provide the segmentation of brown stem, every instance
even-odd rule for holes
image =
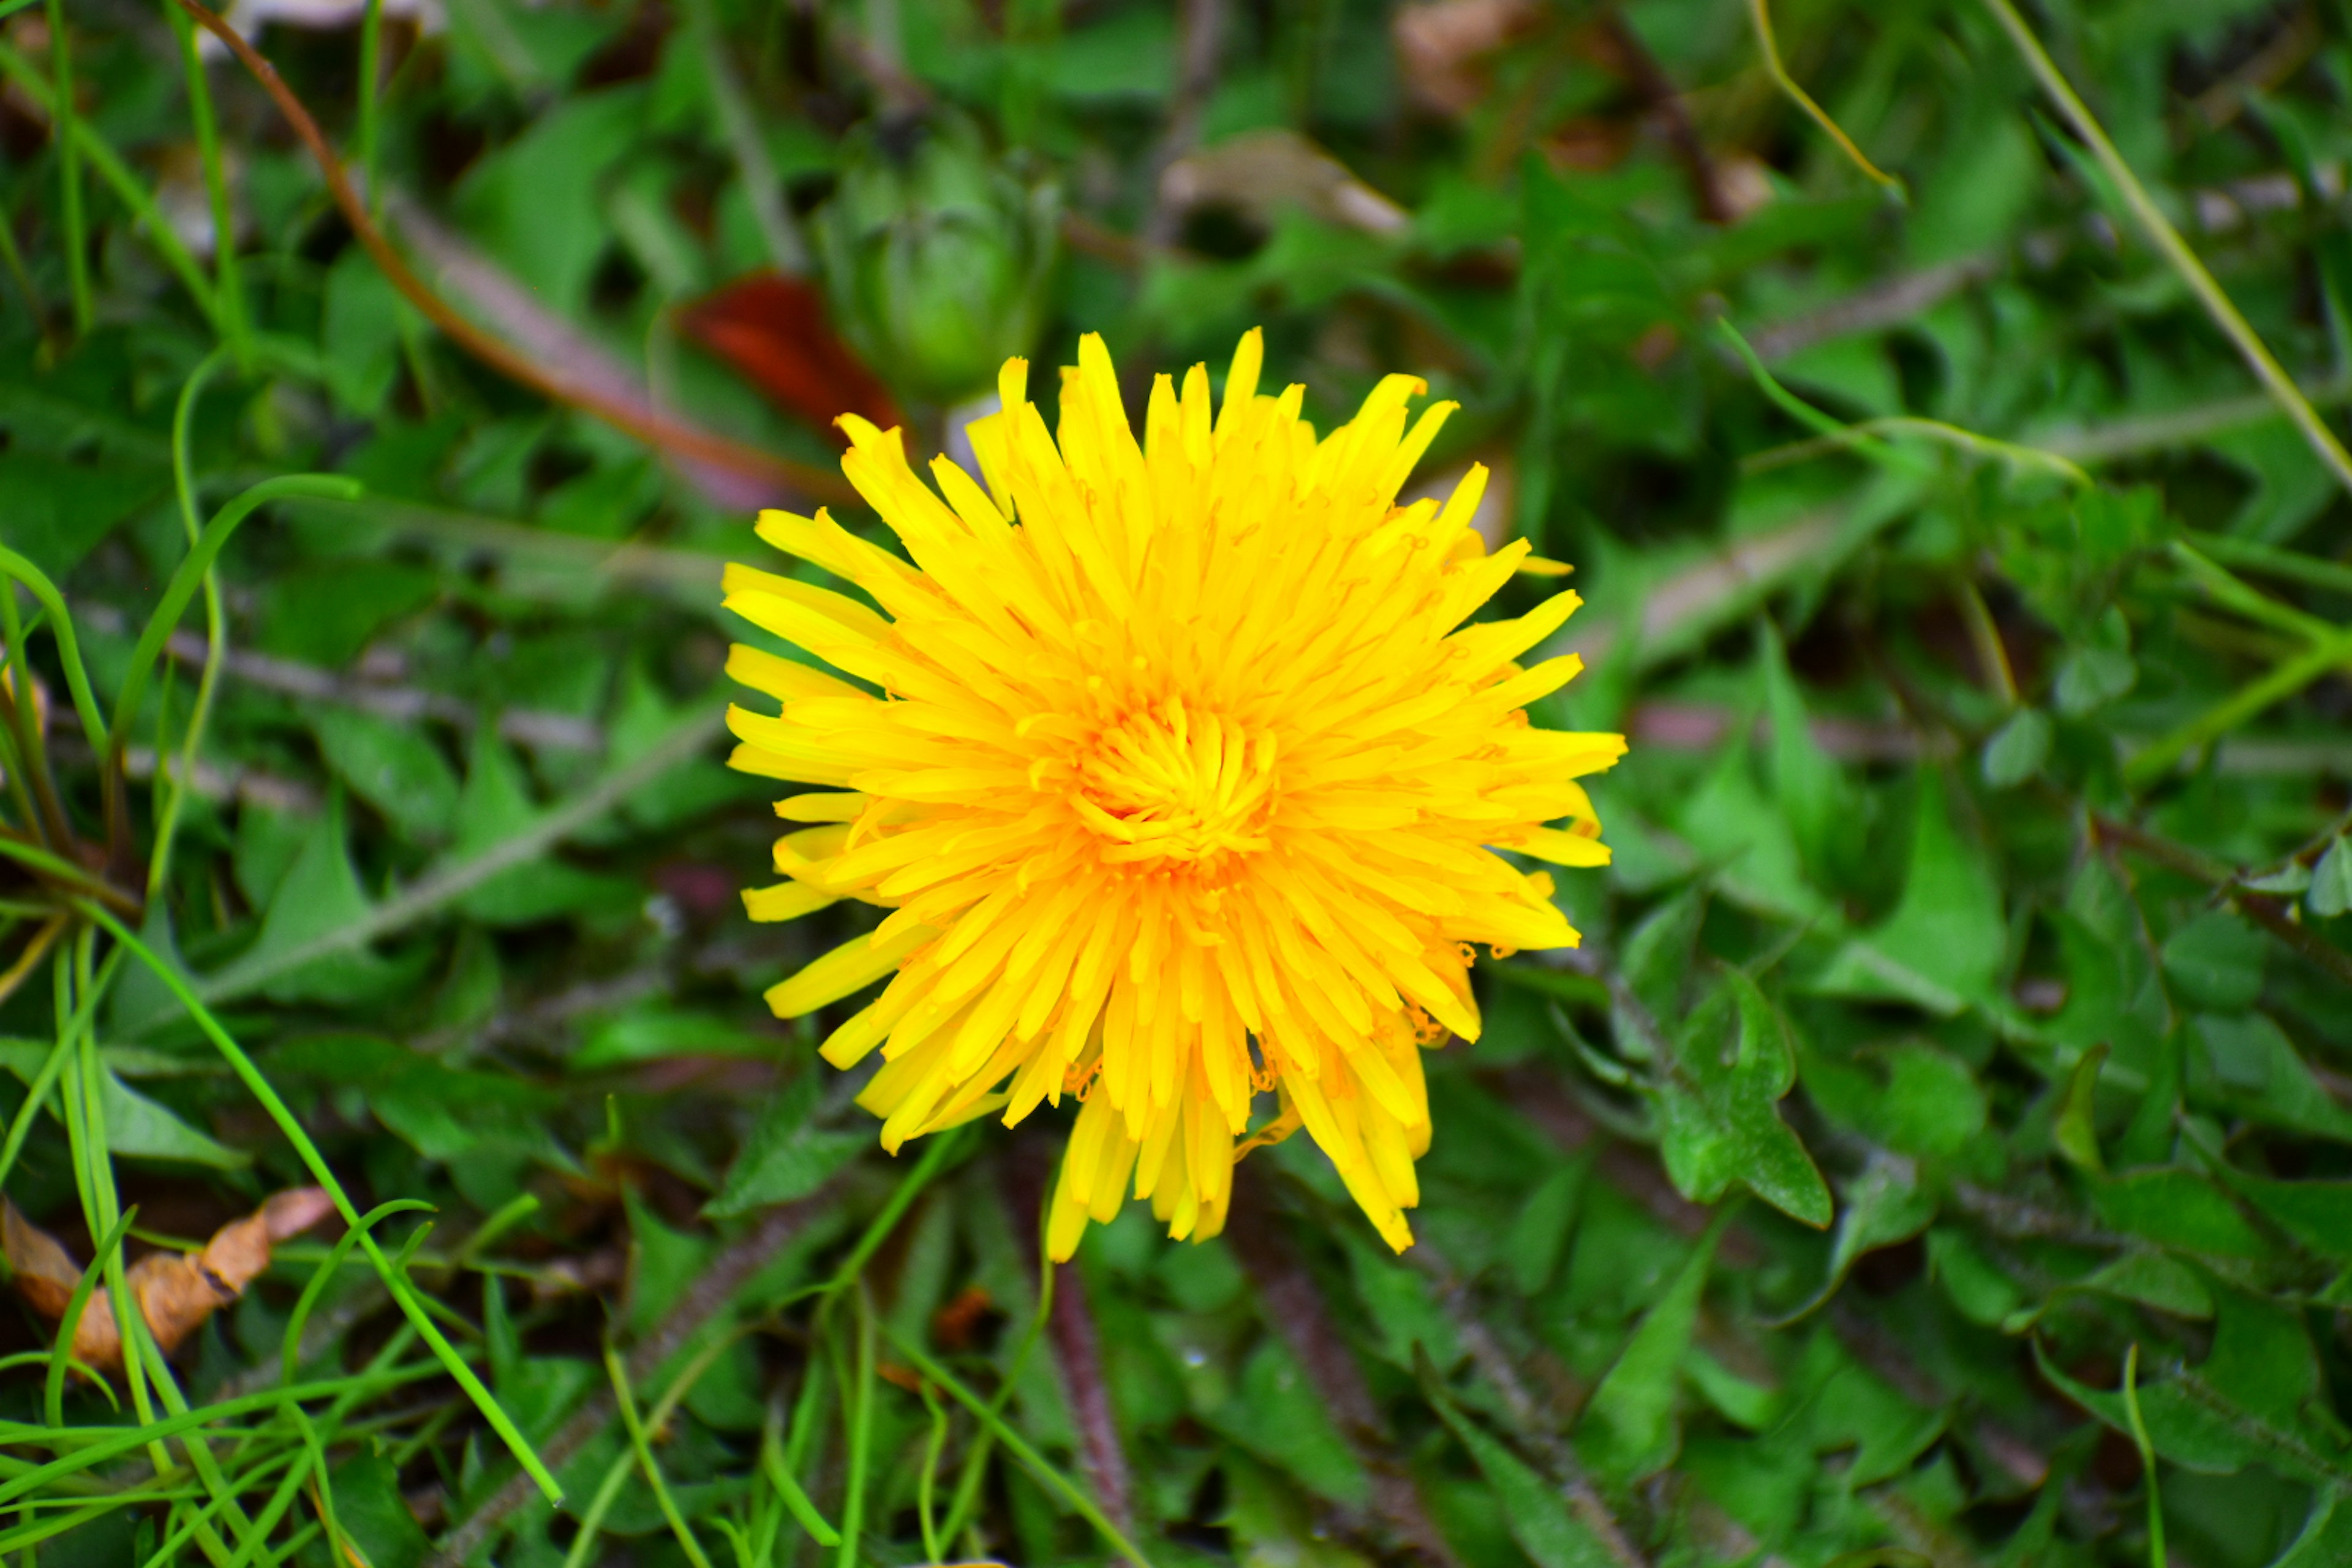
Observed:
[[[1701,217],[1711,225],[1730,223],[1735,214],[1721,187],[1713,161],[1688,112],[1679,89],[1622,14],[1612,13],[1601,24],[1643,103],[1661,120],[1668,142],[1685,169]]]
[[[1153,151],[1149,167],[1150,206],[1139,237],[1145,249],[1161,249],[1173,243],[1181,214],[1164,192],[1165,176],[1171,166],[1192,149],[1202,132],[1207,102],[1215,86],[1223,26],[1223,0],[1181,0],[1180,12],[1181,61],[1175,93],[1162,134]]]
[[[2236,908],[2303,958],[2340,982],[2352,985],[2352,955],[2290,917],[2288,900],[2247,889],[2240,882],[2237,868],[2107,816],[2094,815],[2090,820],[2094,837],[2128,847],[2155,864],[2217,889]]]
[[[704,462],[745,477],[789,487],[824,501],[847,501],[855,493],[835,475],[714,434],[649,409],[639,408],[554,379],[541,366],[459,315],[415,276],[369,213],[342,164],[310,114],[266,58],[220,16],[196,0],[176,0],[182,9],[230,49],[270,97],[319,164],[336,205],[364,248],[404,298],[460,347],[491,368],[559,403],[580,409],[666,453]]]
[[[1237,1172],[1225,1238],[1255,1288],[1264,1317],[1277,1330],[1317,1390],[1342,1436],[1374,1481],[1371,1508],[1381,1522],[1424,1560],[1439,1568],[1460,1568],[1459,1561],[1427,1513],[1412,1474],[1391,1452],[1391,1436],[1374,1402],[1360,1365],[1328,1311],[1321,1293],[1265,1205],[1263,1173],[1253,1166],[1250,1172]]]
[[[1124,1533],[1133,1533],[1132,1484],[1102,1367],[1099,1334],[1091,1310],[1083,1273],[1075,1260],[1056,1265],[1049,1329],[1069,1392],[1080,1443],[1080,1462],[1093,1497],[1108,1519]]]
[[[1047,1324],[1079,1442],[1079,1460],[1095,1502],[1122,1533],[1133,1533],[1132,1482],[1103,1370],[1098,1330],[1090,1308],[1083,1273],[1074,1261],[1055,1265],[1053,1279],[1053,1300]],[[1052,1163],[1045,1143],[1036,1136],[1019,1140],[1001,1167],[1005,1198],[1033,1268],[1038,1262],[1039,1232],[1026,1218],[1041,1213]]]

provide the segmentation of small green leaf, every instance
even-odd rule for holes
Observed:
[[[100,1099],[110,1152],[119,1155],[185,1162],[226,1169],[238,1169],[250,1163],[250,1156],[225,1145],[189,1124],[168,1108],[128,1087],[110,1070],[102,1076]]]
[[[324,934],[359,922],[373,908],[346,852],[342,802],[338,793],[327,811],[310,824],[295,858],[274,889],[258,939],[238,962],[240,967],[251,966],[308,945]],[[355,1003],[381,994],[402,977],[396,968],[367,950],[356,950],[316,959],[269,983],[266,994],[275,1000]]]
[[[2189,1255],[2230,1258],[2258,1259],[2271,1256],[2274,1249],[2216,1186],[2197,1173],[2179,1166],[2131,1172],[2091,1189],[2091,1201],[2106,1223],[2115,1228]]]
[[[1209,1417],[1211,1424],[1244,1449],[1281,1469],[1316,1495],[1344,1506],[1360,1507],[1370,1492],[1371,1481],[1311,1383],[1277,1337],[1265,1338],[1245,1362],[1230,1404]]]
[[[2310,886],[2305,897],[2305,906],[2312,914],[2323,918],[2334,918],[2352,910],[2352,836],[2337,834],[2313,869]]]
[[[2243,918],[2228,910],[2211,909],[2175,931],[2160,950],[2164,973],[2182,995],[2196,1005],[2219,1013],[2237,1012],[2252,1005],[2261,994],[2268,941]]]
[[[2075,719],[2087,716],[2128,693],[2137,684],[2138,669],[2131,653],[2128,626],[2120,611],[2111,607],[2093,625],[2089,638],[2070,649],[2060,664],[2055,688],[2055,702],[2060,712]]]
[[[392,1462],[373,1447],[336,1466],[330,1476],[336,1521],[372,1568],[419,1568],[431,1550],[431,1542],[409,1510],[400,1491],[397,1473]]]
[[[1685,1197],[1710,1204],[1738,1182],[1801,1222],[1826,1227],[1833,1215],[1830,1193],[1801,1142],[1779,1117],[1775,1104],[1795,1083],[1795,1061],[1784,1019],[1747,975],[1735,969],[1700,1005],[1677,1035],[1675,1059],[1654,1089],[1659,1108],[1662,1152],[1669,1176]]]
[[[1513,1282],[1522,1295],[1535,1296],[1549,1283],[1558,1268],[1575,1221],[1585,1182],[1592,1163],[1589,1155],[1549,1173],[1517,1206],[1503,1246],[1503,1257]]]
[[[1431,1369],[1423,1367],[1420,1382],[1430,1405],[1465,1448],[1492,1489],[1511,1536],[1538,1568],[1612,1568],[1616,1561],[1601,1540],[1569,1510],[1558,1489],[1454,1404]]]
[[[413,840],[436,840],[446,833],[459,796],[455,773],[423,727],[351,710],[322,709],[311,715],[310,725],[328,761],[352,789]]]
[[[757,1207],[791,1201],[812,1194],[871,1142],[869,1134],[822,1129],[811,1124],[819,1089],[818,1075],[813,1070],[801,1072],[769,1101],[738,1154],[719,1194],[705,1208],[709,1217],[728,1217]]]
[[[1720,1213],[1665,1291],[1648,1310],[1585,1406],[1578,1434],[1580,1449],[1599,1473],[1620,1485],[1638,1482],[1671,1464],[1681,1442],[1674,1410],[1682,1361],[1690,1345],[1717,1241],[1732,1210]]]
[[[1937,1205],[1933,1194],[1921,1189],[1916,1166],[1908,1160],[1874,1152],[1859,1173],[1843,1184],[1842,1205],[1831,1258],[1829,1278],[1819,1299],[1826,1301],[1855,1261],[1869,1252],[1906,1240],[1919,1234],[1936,1217]]]
[[[1849,941],[1810,985],[1820,994],[1906,1001],[1936,1014],[1953,1016],[1971,1004],[1995,999],[2008,943],[2000,887],[1984,855],[1963,841],[1950,816],[1942,774],[1931,768],[1922,772],[1908,871],[1901,900],[1886,922]]]
[[[2053,1141],[2059,1152],[2075,1166],[2095,1175],[2105,1173],[2095,1126],[2095,1091],[2100,1069],[2110,1053],[2107,1045],[2099,1044],[2082,1053],[2070,1071],[2053,1125]]]
[[[2013,788],[2040,773],[2048,757],[2053,733],[2050,719],[2039,710],[2031,707],[2019,709],[1986,743],[1981,758],[1981,773],[1986,784],[1997,789]]]
[[[1929,1268],[1955,1306],[1970,1321],[1983,1326],[1999,1326],[2018,1310],[2024,1297],[2016,1283],[1981,1253],[1962,1230],[1939,1226],[1927,1233]]]

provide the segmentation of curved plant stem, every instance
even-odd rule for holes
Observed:
[[[1093,1528],[1108,1545],[1136,1568],[1150,1568],[1150,1563],[1132,1541],[1114,1525],[1079,1488],[1049,1463],[997,1414],[990,1402],[982,1400],[919,1348],[884,1326],[884,1331],[893,1346],[922,1376],[945,1391],[973,1415],[1035,1479]]]
[[[1766,70],[1777,86],[1827,134],[1861,173],[1900,202],[1908,200],[1903,182],[1877,168],[1835,121],[1787,71],[1778,47],[1766,0],[1749,0],[1749,9]]]
[[[466,320],[419,279],[371,216],[342,163],[312,117],[268,61],[223,18],[196,0],[175,0],[191,17],[223,41],[272,99],[320,166],[336,205],[368,253],[404,298],[460,347],[502,374],[561,404],[577,407],[667,453],[709,463],[736,474],[791,487],[824,500],[846,500],[854,494],[838,476],[710,433],[659,414],[562,383],[529,357]]]
[[[326,1190],[347,1226],[359,1228],[362,1218],[297,1118],[182,976],[112,915],[84,900],[78,907],[142,963],[169,989],[290,1142],[315,1181]],[[523,1434],[442,1332],[412,1284],[363,1229],[360,1240],[391,1295],[451,1377],[458,1384],[550,1501],[561,1501],[563,1491]]]
[[[1984,0],[1985,5],[2019,50],[2040,86],[2048,94],[2125,202],[2152,246],[2172,266],[2317,455],[2347,490],[2352,490],[2352,458],[2158,205],[2009,0]]]

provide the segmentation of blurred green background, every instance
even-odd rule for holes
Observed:
[[[10,578],[0,807],[0,1163],[9,1200],[77,1260],[186,1251],[274,1192],[331,1170],[356,1212],[394,1200],[373,1259],[326,1226],[130,1379],[66,1377],[24,1232],[6,1249],[26,1301],[0,1310],[0,1552],[28,1563],[1056,1563],[1591,1568],[2352,1563],[2352,468],[2334,430],[2352,384],[2352,6],[2261,0],[242,0],[237,58],[174,0],[0,0],[0,561]],[[1249,1161],[1227,1238],[1171,1245],[1135,1210],[1047,1280],[1034,1239],[1058,1129],[975,1127],[888,1160],[842,1079],[758,999],[859,917],[752,927],[737,891],[768,880],[769,787],[723,769],[719,574],[761,505],[819,505],[878,535],[833,468],[845,410],[954,453],[1011,353],[1060,365],[1097,330],[1140,394],[1255,326],[1327,428],[1391,370],[1461,403],[1423,477],[1495,470],[1482,528],[1572,563],[1587,605],[1558,640],[1590,668],[1540,718],[1633,740],[1595,790],[1615,864],[1560,879],[1586,948],[1480,965],[1486,1037],[1430,1058],[1436,1129],[1411,1254],[1390,1258],[1304,1139]],[[522,1447],[563,1484],[559,1509],[517,1467]]]

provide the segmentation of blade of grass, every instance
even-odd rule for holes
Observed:
[[[686,718],[635,759],[605,773],[584,791],[541,814],[531,825],[470,859],[429,875],[375,907],[364,918],[254,961],[235,963],[197,982],[194,994],[211,1003],[249,994],[320,957],[355,950],[436,911],[505,870],[538,859],[558,843],[606,814],[626,798],[701,749],[722,731],[725,719],[713,708]]]
[[[2164,214],[2042,47],[2037,36],[2008,0],[1984,0],[1985,5],[2021,55],[2035,79],[2056,106],[2116,189],[2152,246],[2177,272],[2322,461],[2348,490],[2352,490],[2352,458]]]
[[[1861,173],[1899,202],[1907,204],[1907,193],[1902,181],[1884,172],[1869,160],[1838,124],[1788,72],[1781,58],[1769,16],[1767,0],[1749,0],[1749,10],[1766,71],[1777,87],[1822,129]]]
[[[760,1468],[785,1507],[803,1528],[820,1546],[829,1548],[839,1545],[842,1537],[826,1520],[794,1478],[786,1462],[782,1436],[782,1402],[779,1397],[770,1400],[760,1457]]]
[[[632,1392],[628,1376],[616,1350],[608,1342],[604,1350],[604,1365],[613,1386],[619,1413],[639,1468],[654,1495],[658,1507],[685,1554],[696,1568],[710,1568],[709,1562],[677,1508],[652,1450]]]
[[[130,727],[164,644],[230,537],[261,506],[287,497],[320,496],[349,500],[363,492],[359,482],[345,476],[315,474],[282,476],[253,484],[219,508],[173,573],[132,652],[117,700],[111,727],[105,732],[112,754],[118,757],[128,748]]]
[[[2150,1568],[2167,1568],[2168,1560],[2165,1545],[2165,1531],[2157,1473],[2157,1458],[2142,1414],[2137,1390],[2139,1347],[2135,1341],[2127,1352],[2124,1372],[2124,1401],[2131,1436],[2143,1466],[2144,1482],[2147,1492],[2148,1554]]]
[[[166,0],[162,7],[178,42],[190,110],[213,221],[216,318],[226,344],[241,367],[250,369],[254,362],[254,346],[242,289],[234,213],[222,143],[206,72],[198,49],[194,24]]]
[[[919,1373],[939,1385],[970,1412],[992,1436],[1047,1489],[1080,1516],[1116,1552],[1137,1568],[1151,1568],[1139,1550],[1101,1513],[1089,1498],[1007,1425],[987,1401],[983,1401],[920,1349],[884,1326],[883,1330],[895,1350],[910,1363]]]
[[[101,1273],[94,1260],[83,1272],[69,1297],[59,1321],[44,1389],[44,1410],[47,1426],[59,1430],[65,1427],[63,1409],[64,1386],[73,1340]],[[110,1249],[118,1248],[136,1215],[136,1208],[127,1211],[100,1243],[96,1256],[102,1258]],[[9,1495],[5,1488],[0,1488],[0,1501]]]
[[[2337,667],[2352,664],[2352,630],[2343,630],[2316,642],[2190,721],[2140,750],[2125,763],[2125,780],[2137,788],[2145,788],[2176,766],[2185,756],[2230,733],[2269,708],[2290,698]]]
[[[79,907],[150,969],[173,994],[292,1144],[314,1180],[326,1190],[348,1226],[358,1226],[361,1215],[302,1126],[268,1082],[184,980],[113,916],[84,900]],[[512,1419],[442,1333],[411,1281],[394,1268],[372,1236],[362,1233],[361,1242],[394,1299],[440,1362],[551,1501],[561,1501],[562,1489]]]
[[[362,191],[373,211],[382,211],[378,170],[382,83],[381,46],[383,0],[367,0],[362,13],[360,39],[358,96],[354,134],[355,151]]]
[[[71,61],[69,37],[62,0],[47,0],[47,14],[51,47],[52,93],[50,110],[58,166],[60,213],[72,312],[77,332],[86,334],[95,323],[94,301],[88,267],[88,239],[81,178],[77,89]]]
[[[159,735],[157,776],[163,788],[163,805],[156,816],[148,881],[148,898],[156,898],[165,883],[181,812],[196,769],[197,752],[206,729],[226,654],[226,623],[216,568],[208,567],[202,579],[206,626],[205,657],[176,769],[163,766],[164,752]],[[227,350],[216,348],[193,371],[175,402],[171,439],[173,480],[184,532],[192,552],[201,544],[202,529],[189,451],[189,434],[195,405],[207,383],[223,364]],[[170,12],[184,32],[189,26],[174,8]],[[187,50],[194,60],[193,32],[187,34]]]
[[[875,1363],[875,1316],[866,1291],[861,1289],[854,1296],[856,1324],[855,1351],[856,1357],[842,1525],[836,1560],[837,1568],[858,1568],[858,1542],[864,1527],[874,1409],[877,1394]]]
[[[217,329],[220,307],[212,286],[159,207],[154,197],[130,167],[88,121],[71,114],[59,121],[54,80],[7,43],[0,41],[0,70],[40,113],[50,118],[60,134],[135,216],[147,242],[185,289],[206,321]]]
[[[372,1209],[338,1238],[326,1258],[312,1273],[284,1327],[281,1350],[281,1384],[291,1385],[297,1378],[303,1330],[320,1293],[335,1276],[361,1235],[371,1232],[380,1221],[403,1212],[434,1213],[433,1205],[418,1199],[395,1199]]]
[[[107,731],[63,596],[47,574],[28,559],[5,546],[0,546],[0,573],[20,583],[47,614],[48,629],[55,643],[75,710],[93,750],[102,753]],[[11,647],[11,663],[22,658],[21,649]]]
[[[2352,566],[2255,541],[2225,534],[2194,531],[2185,536],[2196,548],[2217,560],[2248,570],[2302,583],[2306,585],[2341,594],[2352,595]]]

